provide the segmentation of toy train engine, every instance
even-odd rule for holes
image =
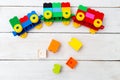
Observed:
[[[18,36],[17,35],[23,38],[26,38],[29,30],[30,30],[35,27],[35,28],[40,29],[42,26],[41,21],[42,15],[38,16],[35,11],[31,11],[33,12],[27,14],[27,15],[22,18],[18,19],[18,18],[19,17],[15,16],[9,20],[10,24],[11,24],[13,29],[15,30],[12,32],[14,36]]]
[[[62,24],[68,25],[70,23],[71,15],[70,3],[68,2],[64,3],[66,2],[61,2],[63,3],[44,3],[43,6],[43,19],[46,25],[50,26],[50,24],[51,26],[53,22],[56,21],[61,21],[64,23]]]
[[[95,34],[93,33],[97,33],[95,32],[99,30],[99,29],[103,29],[105,27],[102,25],[103,17],[104,19],[104,14],[101,12],[96,11],[90,8],[88,8],[82,5],[81,4],[78,8],[76,15],[72,17],[73,21],[74,21],[73,25],[75,25],[73,26],[77,28],[81,25],[83,25],[89,28],[90,28],[90,33]]]

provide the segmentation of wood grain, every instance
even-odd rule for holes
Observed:
[[[73,68],[73,70],[69,68],[69,67],[65,65],[66,61],[1,61],[0,64],[0,68],[1,70],[0,75],[0,79],[5,80],[22,80],[20,79],[25,80],[41,80],[39,79],[46,80],[71,80],[75,79],[92,80],[120,80],[120,71],[119,66],[120,68],[120,63],[118,62],[104,62],[94,61],[96,62],[79,61],[78,64],[74,70]],[[52,71],[53,65],[56,63],[58,63],[62,65],[62,70],[61,74],[57,75],[55,75]]]

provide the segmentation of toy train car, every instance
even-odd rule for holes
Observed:
[[[80,25],[84,25],[89,28],[90,28],[90,33],[94,33],[93,34],[97,32],[95,31],[97,31],[104,28],[104,25],[103,27],[102,23],[104,16],[105,15],[101,12],[96,11],[90,8],[88,8],[82,5],[79,5],[78,9],[75,16],[72,17],[74,24],[73,22],[74,27],[78,28]]]
[[[12,32],[14,36],[18,36],[17,35],[23,38],[26,38],[28,33],[27,32],[33,28],[36,27],[34,28],[40,29],[42,26],[41,21],[42,15],[38,16],[35,11],[31,11],[33,12],[29,13],[22,18],[18,19],[18,18],[19,17],[15,16],[9,20],[10,24],[11,24],[13,29],[15,30]]]
[[[64,2],[60,3],[44,3],[43,6],[43,19],[46,25],[50,26],[54,21],[61,21],[64,23],[62,24],[68,25],[70,22],[71,16],[71,12],[70,3],[68,2]]]

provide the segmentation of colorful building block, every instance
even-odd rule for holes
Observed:
[[[62,66],[59,64],[54,64],[54,66],[52,70],[54,74],[60,74]]]
[[[61,43],[58,41],[54,39],[53,38],[48,48],[48,50],[53,52],[54,53],[55,53],[59,50]]]
[[[38,50],[38,58],[43,59],[47,58],[47,53],[45,48],[41,48],[39,49]]]
[[[77,60],[73,59],[75,58],[70,57],[68,61],[66,62],[66,66],[67,65],[72,69],[74,69],[78,63]]]
[[[70,40],[68,43],[75,51],[79,51],[82,46],[82,42],[80,41],[76,38],[71,38],[71,42]]]
[[[75,28],[77,28],[81,25],[83,25],[91,29],[88,31],[93,34],[94,34],[99,30],[104,29],[103,23],[101,22],[103,22],[104,14],[105,13],[100,12],[95,10],[82,5],[79,5],[78,9],[75,16],[72,16],[73,21],[74,23],[73,24]]]

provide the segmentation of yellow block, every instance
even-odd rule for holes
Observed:
[[[70,7],[64,7],[66,8],[62,8],[62,12],[67,12],[65,11],[71,12]]]
[[[76,51],[79,51],[82,46],[82,42],[80,41],[76,38],[71,38],[71,41],[67,43]]]

